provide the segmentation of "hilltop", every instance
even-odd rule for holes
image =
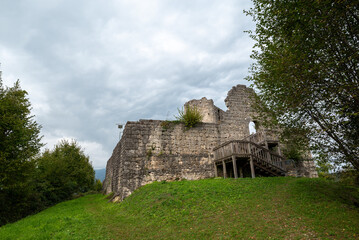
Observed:
[[[61,203],[38,214],[26,218],[15,223],[6,225],[0,228],[0,239],[7,239],[266,239],[271,238],[278,239],[359,239],[359,194],[358,189],[347,187],[333,182],[320,179],[281,177],[272,178],[218,179],[209,179],[193,181],[158,182],[141,187],[121,203],[109,203],[105,196],[99,194],[89,195],[73,200]]]

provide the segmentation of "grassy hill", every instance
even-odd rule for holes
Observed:
[[[359,194],[358,189],[344,187],[338,184],[321,179],[287,178],[228,179],[210,179],[195,181],[184,181],[155,183],[142,187],[120,204],[108,203],[103,195],[90,195],[70,201],[64,202],[33,216],[28,217],[15,223],[6,225],[0,228],[0,239],[359,239]]]

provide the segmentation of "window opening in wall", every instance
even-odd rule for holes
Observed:
[[[255,122],[251,121],[249,124],[249,133],[251,134],[255,134],[256,132],[256,126]]]

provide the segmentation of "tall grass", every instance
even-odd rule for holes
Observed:
[[[197,107],[195,106],[186,105],[184,111],[183,108],[178,110],[178,116],[175,116],[177,120],[181,122],[185,125],[187,129],[194,127],[194,126],[202,121],[203,117]]]

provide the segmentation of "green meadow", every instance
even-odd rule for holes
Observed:
[[[359,239],[359,193],[358,189],[322,179],[317,179],[282,177],[275,178],[211,179],[192,181],[157,182],[141,187],[121,203],[109,203],[106,196],[99,194],[89,195],[76,199],[58,204],[35,215],[27,217],[17,222],[0,227],[0,239],[159,239]]]

